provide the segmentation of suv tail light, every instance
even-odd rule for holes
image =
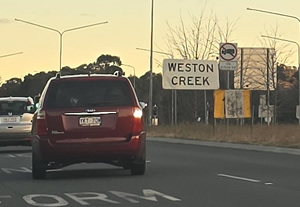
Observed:
[[[37,134],[40,135],[46,135],[47,133],[47,128],[46,115],[45,111],[41,110],[43,111],[38,111],[37,116],[36,124],[37,128]]]
[[[141,108],[136,108],[138,107],[134,108],[133,115],[133,123],[132,134],[133,136],[137,135],[141,134],[140,133],[143,129],[143,112]]]

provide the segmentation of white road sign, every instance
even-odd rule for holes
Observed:
[[[219,51],[220,61],[237,61],[237,43],[221,43],[220,46]]]
[[[193,60],[171,59],[165,59],[163,62],[163,75],[162,79],[163,83],[162,84],[164,89],[169,89],[192,90],[197,90],[218,89],[219,87],[219,74],[218,65],[216,61],[206,60]]]
[[[222,70],[234,71],[235,70],[238,68],[238,64],[237,61],[220,61],[219,64],[219,69]]]
[[[237,69],[238,68],[237,57],[237,44],[235,43],[222,43],[220,44],[219,53],[220,61],[219,65],[219,69],[221,70],[225,70],[232,71]]]

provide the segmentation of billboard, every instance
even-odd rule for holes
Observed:
[[[276,87],[277,74],[276,61],[276,54],[274,48],[238,48],[238,69],[234,73],[234,88],[245,88],[253,90],[265,90],[269,87],[270,90],[274,90]]]

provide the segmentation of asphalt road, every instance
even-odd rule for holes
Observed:
[[[289,151],[275,148],[268,148],[264,149],[257,147],[247,148],[247,146],[204,143],[189,141],[181,143],[177,140],[155,141],[156,139],[149,139],[147,145],[147,173],[143,176],[130,176],[130,171],[104,164],[80,164],[49,172],[46,180],[32,180],[31,175],[31,158],[30,147],[0,147],[0,207],[65,206],[73,207],[86,206],[96,207],[103,206],[119,206],[130,207],[134,206],[153,207],[172,207],[176,206],[185,207],[265,207],[300,206],[300,152],[296,150]]]

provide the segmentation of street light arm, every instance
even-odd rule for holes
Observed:
[[[15,21],[17,21],[29,24],[35,26],[50,30],[59,33],[60,37],[60,42],[59,59],[59,67],[60,73],[61,73],[62,53],[62,44],[63,34],[66,32],[70,31],[77,30],[81,29],[98,25],[108,23],[107,21],[105,22],[101,22],[93,24],[83,26],[69,29],[65,30],[62,32],[59,31],[59,30],[45,26],[38,24],[23,20],[15,18]]]
[[[300,44],[299,46],[298,42],[290,40],[279,38],[265,35],[261,35],[261,37],[273,39],[287,42],[296,44],[297,45],[298,53],[298,66],[300,66]]]
[[[39,27],[50,30],[54,31],[60,34],[61,35],[63,34],[58,30],[45,26],[38,24],[34,23],[19,19],[16,18],[15,21],[17,21],[25,23]]]
[[[135,74],[135,67],[134,67],[131,65],[125,64],[121,64],[124,66],[130,67],[133,68],[134,72],[134,76]]]
[[[299,46],[299,44],[295,41],[284,39],[270,36],[265,35],[261,35],[261,37],[273,39],[277,40],[284,41],[292,43],[297,44],[298,48]]]
[[[173,54],[167,53],[161,51],[157,51],[153,50],[154,53],[157,53],[171,56],[173,60]],[[137,50],[150,51],[149,49],[140,48],[136,48]]]
[[[94,26],[102,24],[108,23],[107,21],[105,22],[101,22],[93,24],[82,26],[78,27],[65,30],[62,32],[58,31],[60,30],[54,29],[49,27],[34,23],[19,19],[16,18],[15,21],[17,21],[25,23],[36,26],[46,29],[54,31],[58,33],[59,33],[62,37],[63,33],[70,31],[77,30],[85,28]]]
[[[63,31],[62,34],[66,32],[77,30],[85,28],[94,26],[102,24],[105,24],[109,22],[107,21],[103,22],[101,22],[93,24],[82,26],[74,28],[68,29]]]
[[[0,56],[0,58],[11,56],[19,54],[22,54],[24,52],[17,52],[19,53],[14,53]]]
[[[300,18],[299,18],[295,16],[285,14],[274,12],[263,10],[252,8],[247,8],[247,10],[260,12],[265,13],[276,15],[287,17],[296,19],[299,23],[300,22]]]
[[[134,78],[133,76],[134,82],[133,84],[134,86],[135,89],[135,77],[136,79],[135,71],[135,67],[134,67],[131,65],[125,64],[121,64],[124,66],[131,67],[133,69],[134,73]]]

